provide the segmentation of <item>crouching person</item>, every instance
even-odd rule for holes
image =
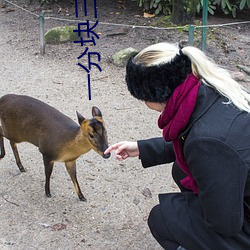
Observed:
[[[166,43],[161,43],[147,47],[129,60],[126,70],[126,81],[128,89],[134,97],[145,102],[149,108],[160,112],[158,123],[163,132],[163,137],[133,142],[123,141],[109,147],[105,153],[114,150],[117,158],[123,160],[129,157],[139,157],[144,168],[172,162],[172,177],[180,189],[180,192],[163,194],[159,194],[159,204],[154,207],[149,214],[148,223],[152,234],[164,249],[174,250],[178,249],[199,250],[250,250],[250,105],[250,94],[232,79],[228,72],[215,64],[201,50],[189,46],[181,49],[174,45]]]

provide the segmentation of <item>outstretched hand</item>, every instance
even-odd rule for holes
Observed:
[[[112,145],[108,148],[106,150],[104,153],[105,154],[107,154],[114,150],[115,150],[115,155],[118,160],[123,160],[129,157],[134,157],[139,156],[139,151],[137,142],[122,141],[122,142],[117,143]]]

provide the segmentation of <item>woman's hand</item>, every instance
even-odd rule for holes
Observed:
[[[107,154],[114,150],[115,150],[115,155],[118,160],[123,160],[129,157],[134,157],[139,156],[139,151],[137,142],[133,142],[123,141],[118,143],[117,143],[110,146],[104,153],[105,154]]]

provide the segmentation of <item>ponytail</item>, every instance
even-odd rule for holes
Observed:
[[[225,96],[229,101],[225,104],[232,103],[238,108],[247,112],[250,112],[250,94],[237,82],[232,78],[228,71],[224,69],[217,65],[210,59],[200,50],[194,47],[189,46],[182,48],[181,52],[190,59],[192,63],[192,70],[194,75],[202,80],[204,84],[213,88],[217,90],[221,95]]]

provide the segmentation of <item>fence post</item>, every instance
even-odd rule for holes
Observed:
[[[194,44],[194,34],[195,26],[194,25],[190,25],[189,27],[189,31],[188,42],[189,46],[193,46]]]
[[[45,54],[45,40],[44,36],[45,32],[45,28],[44,26],[45,24],[44,11],[42,11],[39,16],[40,32],[40,54],[43,55]]]
[[[208,11],[208,0],[203,0],[203,5],[202,22],[202,51],[206,52],[206,33],[207,29],[206,25],[207,27]]]

